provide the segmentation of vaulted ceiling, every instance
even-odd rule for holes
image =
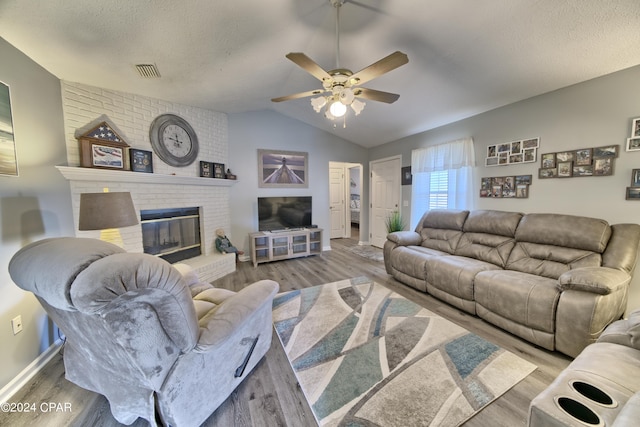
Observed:
[[[0,36],[60,79],[177,102],[221,112],[232,113],[271,109],[366,147],[372,147],[527,98],[640,64],[640,0],[346,0],[340,11],[340,65],[355,72],[398,50],[408,54],[409,63],[365,84],[368,88],[400,94],[399,100],[392,104],[368,101],[359,117],[348,112],[345,129],[342,120],[332,121],[313,111],[308,98],[272,104],[271,98],[321,88],[321,82],[284,57],[288,52],[303,52],[326,70],[336,67],[335,9],[328,0],[190,0],[186,1],[164,0],[0,0]],[[135,64],[155,64],[161,78],[141,78]],[[637,96],[637,88],[630,88],[629,96]]]

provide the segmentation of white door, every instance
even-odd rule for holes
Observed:
[[[401,159],[397,157],[376,161],[371,163],[371,225],[370,239],[371,245],[382,248],[386,239],[387,231],[385,222],[392,212],[400,209],[400,189]]]
[[[330,215],[331,223],[330,238],[340,238],[345,237],[345,219],[346,215],[345,192],[345,187],[344,166],[330,166]]]

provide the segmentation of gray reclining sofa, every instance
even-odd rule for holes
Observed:
[[[384,246],[385,270],[398,280],[489,322],[539,346],[575,357],[590,343],[595,342],[606,326],[622,316],[626,308],[629,286],[635,266],[640,240],[640,224],[609,224],[604,220],[578,216],[538,213],[527,214],[490,210],[463,211],[455,210],[432,210],[425,213],[414,231],[390,232]]]

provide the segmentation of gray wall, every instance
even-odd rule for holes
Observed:
[[[44,311],[32,294],[22,291],[11,280],[7,270],[9,261],[15,252],[27,243],[47,237],[73,235],[74,231],[69,184],[53,166],[66,163],[66,154],[60,84],[59,80],[5,41],[0,37],[0,80],[10,86],[19,173],[18,177],[0,176],[0,217],[2,245],[0,251],[0,340],[3,344],[0,354],[0,389],[11,380],[53,343],[57,336]],[[10,325],[10,320],[20,314],[23,321],[23,331],[14,337]]]
[[[239,182],[232,188],[231,203],[232,226],[231,237],[233,243],[248,253],[249,249],[248,233],[258,230],[257,197],[264,196],[312,196],[313,209],[312,214],[312,222],[325,230],[323,246],[329,248],[329,229],[330,225],[329,206],[329,161],[359,163],[363,165],[364,174],[368,174],[367,150],[321,130],[271,111],[262,111],[239,114],[228,114],[229,132],[229,165],[233,173],[237,175]],[[258,188],[257,149],[270,149],[307,152],[309,167],[309,188],[287,189]],[[368,228],[365,222],[360,230],[365,233]],[[363,186],[363,195],[369,190]]]
[[[529,99],[426,132],[408,137],[370,150],[370,160],[401,154],[404,166],[410,165],[412,149],[469,136],[473,137],[477,164],[474,174],[476,189],[475,208],[528,212],[549,212],[590,216],[605,219],[611,223],[640,222],[640,201],[625,201],[625,188],[630,185],[632,168],[640,168],[640,151],[625,152],[626,138],[630,136],[632,119],[640,116],[640,98],[634,95],[640,80],[640,65],[629,69]],[[546,153],[602,146],[620,144],[620,156],[615,162],[614,176],[556,179],[537,179],[541,153]],[[541,137],[537,163],[532,163],[484,168],[487,146],[530,137]],[[491,199],[477,197],[481,177],[532,174],[533,180],[528,199]],[[640,308],[640,274],[636,274],[631,289],[628,309]],[[406,216],[410,214],[411,186],[404,186],[402,198],[409,202],[409,208],[403,208]]]

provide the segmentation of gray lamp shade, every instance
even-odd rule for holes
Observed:
[[[83,231],[88,230],[99,230],[125,227],[138,224],[138,220],[131,196],[130,192],[105,192],[103,193],[84,193],[80,194],[79,226],[79,230]]]

